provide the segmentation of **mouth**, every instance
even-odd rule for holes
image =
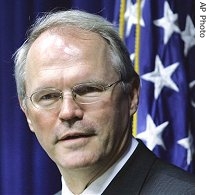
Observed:
[[[80,140],[84,140],[91,137],[95,136],[95,134],[93,133],[69,133],[61,137],[58,141],[58,142],[73,141]]]
[[[74,135],[68,135],[64,136],[59,140],[61,141],[72,140],[82,138],[87,138],[92,136],[94,135],[88,134],[76,134]]]

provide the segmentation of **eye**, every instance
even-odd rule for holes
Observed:
[[[94,84],[88,84],[86,85],[81,85],[75,86],[75,88],[73,90],[75,94],[80,96],[87,97],[96,97],[102,94],[100,93],[104,91],[104,87],[100,85]]]
[[[35,103],[43,106],[52,104],[59,100],[61,97],[61,93],[58,91],[42,90],[44,91],[40,91],[34,94],[33,93],[32,100]]]
[[[60,98],[60,93],[52,92],[54,93],[50,93],[46,94],[40,96],[38,100],[40,101],[44,100],[42,101],[52,100]]]

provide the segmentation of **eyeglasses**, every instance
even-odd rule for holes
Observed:
[[[103,98],[103,96],[108,89],[122,81],[121,79],[115,82],[104,86],[104,85],[92,82],[79,84],[74,86],[71,90],[71,94],[73,98],[74,101],[79,104],[90,104],[95,103],[99,101]],[[51,109],[58,108],[61,106],[62,101],[64,97],[64,93],[61,90],[53,88],[47,88],[34,92],[29,98],[34,106],[35,107],[39,109],[43,109],[47,110]]]

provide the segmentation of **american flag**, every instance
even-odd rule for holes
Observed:
[[[195,2],[192,0],[139,0],[116,0],[115,18],[114,23],[119,25],[119,32],[127,47],[136,70],[140,74],[141,84],[141,91],[139,108],[133,120],[133,134],[144,142],[149,149],[162,159],[178,166],[190,172],[194,173],[195,165],[195,155],[194,151],[195,141],[195,30],[194,26],[195,12]]]

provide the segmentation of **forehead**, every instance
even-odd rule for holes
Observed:
[[[78,28],[76,27],[67,27],[63,26],[65,27],[58,27],[50,29],[49,29],[41,34],[34,42],[29,50],[28,54],[28,58],[32,55],[33,59],[37,55],[41,56],[42,58],[46,57],[51,58],[57,54],[58,54],[60,58],[62,57],[66,57],[68,58],[73,56],[76,57],[75,54],[77,54],[82,51],[88,53],[98,52],[102,51],[106,53],[108,49],[108,45],[104,38],[103,38],[98,34],[90,31],[86,31]]]
[[[63,27],[51,29],[44,32],[38,37],[32,45],[28,53],[26,64],[26,82],[34,83],[34,80],[42,81],[45,79],[50,78],[49,75],[55,76],[59,71],[63,74],[63,78],[68,71],[68,77],[77,77],[79,78],[83,76],[98,75],[105,78],[112,78],[116,73],[113,67],[111,62],[109,45],[106,40],[96,33],[82,30],[77,28]]]

